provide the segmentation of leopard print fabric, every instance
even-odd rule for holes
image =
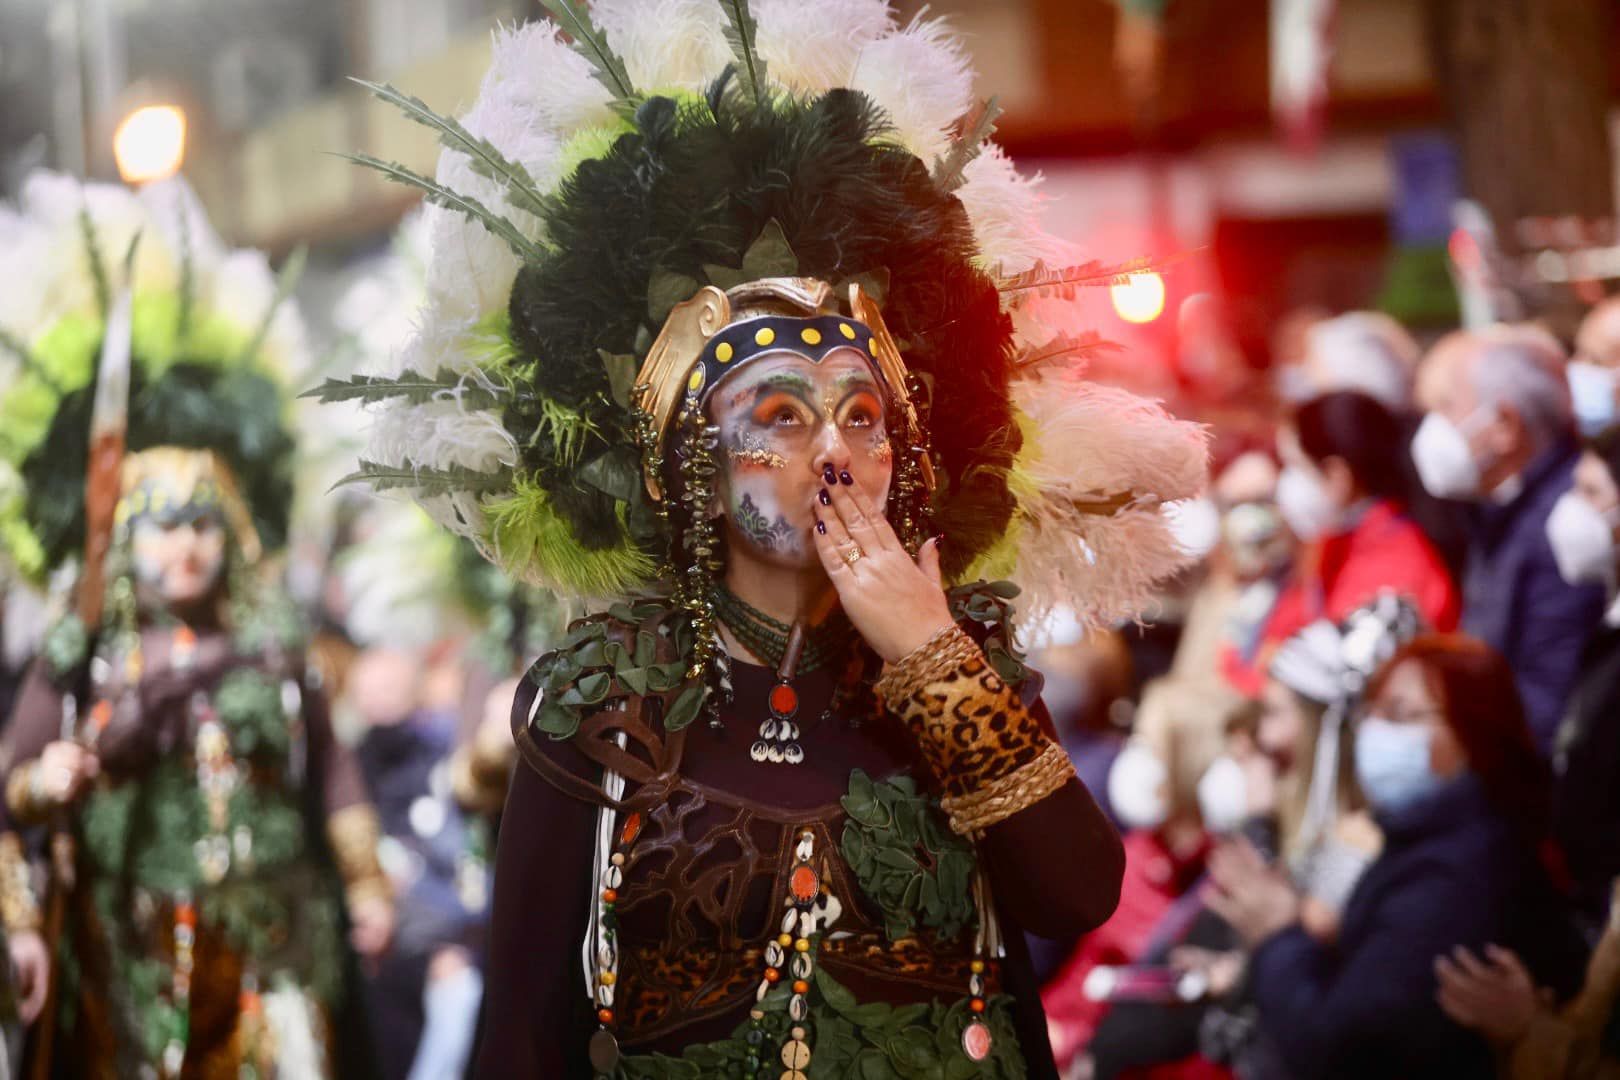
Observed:
[[[909,727],[945,799],[963,799],[1006,780],[1037,761],[1053,743],[1013,689],[995,672],[978,646],[960,628],[954,628],[901,660],[877,683],[877,691],[888,709]]]

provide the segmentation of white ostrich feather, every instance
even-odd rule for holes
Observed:
[[[564,136],[578,130],[611,122],[613,115],[610,109],[611,95],[594,76],[589,62],[562,39],[558,27],[546,20],[495,31],[493,42],[491,66],[481,86],[478,100],[504,100],[533,112],[538,122],[553,133]]]
[[[460,467],[493,474],[518,464],[518,448],[515,440],[502,424],[499,411],[466,409],[461,403],[449,397],[420,404],[379,410],[370,433],[368,456],[373,460],[392,465],[448,469]]]
[[[948,148],[951,127],[973,103],[973,73],[961,45],[943,20],[917,17],[903,29],[867,44],[860,52],[850,87],[863,91],[888,112],[899,140],[928,164]]]
[[[1157,404],[1118,389],[1087,383],[1073,367],[1051,369],[1013,382],[1013,400],[1025,419],[1025,444],[1016,464],[1018,567],[1013,579],[1024,589],[1021,616],[1037,623],[1059,604],[1071,605],[1093,626],[1135,616],[1151,603],[1155,585],[1187,564],[1188,555],[1175,541],[1161,504],[1195,495],[1206,485],[1207,431],[1200,425],[1174,419]],[[1109,515],[1084,511],[1084,503],[1127,493],[1136,495],[1135,501]]]
[[[393,498],[375,498],[365,508],[357,525],[358,540],[339,556],[335,569],[345,602],[344,624],[353,640],[365,647],[421,648],[450,634],[462,614],[452,584],[453,547],[457,542],[417,505]]]
[[[220,259],[211,274],[197,276],[195,285],[198,307],[222,316],[237,326],[250,330],[258,327],[275,301],[278,282],[264,253],[256,250],[242,249],[229,252]],[[277,307],[265,337],[258,361],[261,367],[276,373],[290,385],[297,385],[307,378],[314,366],[307,327],[296,303],[288,298]]]
[[[756,49],[766,64],[769,81],[798,93],[817,93],[848,84],[862,49],[895,28],[888,0],[822,0],[813,4],[800,0],[751,0],[750,6],[757,22]]]
[[[734,57],[724,33],[725,16],[717,0],[598,0],[590,5],[590,13],[624,63],[633,87],[646,94],[674,89],[701,90],[713,80]]]
[[[1015,274],[1031,268],[1037,260],[1061,261],[1065,245],[1041,230],[1039,218],[1043,201],[1038,189],[1042,177],[1022,175],[1000,147],[987,141],[979,155],[964,168],[964,183],[956,193],[968,214],[979,250],[980,265],[988,270]]]

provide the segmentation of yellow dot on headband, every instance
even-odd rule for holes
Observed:
[[[812,346],[819,345],[822,340],[822,335],[818,329],[811,327],[806,327],[801,330],[800,336],[804,343]]]
[[[846,323],[839,323],[839,330],[844,337],[849,340],[855,340],[857,335],[855,329],[850,325]]]
[[[767,346],[773,343],[776,335],[773,329],[769,327],[763,327],[756,331],[754,338],[757,345],[762,346]]]
[[[700,365],[693,369],[688,381],[688,390],[694,392],[698,391],[703,387],[705,379],[705,369]]]
[[[722,364],[727,363],[731,360],[734,354],[733,346],[728,342],[722,342],[716,346],[715,354],[716,358]]]

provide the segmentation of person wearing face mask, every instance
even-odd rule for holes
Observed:
[[[1145,963],[1164,964],[1168,946],[1180,940],[1185,928],[1184,908],[1196,914],[1198,903],[1194,887],[1202,877],[1214,826],[1205,812],[1221,810],[1221,793],[1202,781],[1220,756],[1228,727],[1240,722],[1250,708],[1243,698],[1218,682],[1165,677],[1150,683],[1145,689],[1131,738],[1114,763],[1108,781],[1109,800],[1124,826],[1125,873],[1118,907],[1109,921],[1083,937],[1073,954],[1041,991],[1055,1058],[1061,1069],[1081,1055],[1114,1007],[1087,992],[1088,977],[1100,967]],[[1148,1032],[1149,1042],[1162,1048],[1177,1041],[1168,1031]]]
[[[1426,489],[1436,497],[1473,501],[1469,559],[1465,576],[1462,628],[1502,652],[1513,670],[1538,750],[1547,757],[1578,669],[1581,648],[1603,613],[1602,586],[1570,583],[1560,574],[1545,528],[1556,502],[1569,488],[1578,453],[1562,351],[1551,335],[1532,327],[1499,327],[1480,334],[1454,334],[1434,346],[1419,372],[1418,397],[1427,413],[1411,443],[1412,460]]]
[[[1301,925],[1301,897],[1294,887],[1245,844],[1225,845],[1211,857],[1211,903],[1252,946],[1250,977],[1263,1031],[1294,1075],[1316,1077],[1476,1077],[1492,1075],[1492,1058],[1485,1042],[1446,1016],[1436,1001],[1434,959],[1459,947],[1479,950],[1489,941],[1515,945],[1545,983],[1567,989],[1578,975],[1580,942],[1566,934],[1538,856],[1547,822],[1548,774],[1534,747],[1504,658],[1482,642],[1461,635],[1425,634],[1401,647],[1373,679],[1354,733],[1355,775],[1385,837],[1385,846],[1350,896],[1335,945],[1314,940]]]
[[[1291,578],[1266,623],[1252,661],[1228,651],[1222,669],[1239,690],[1258,695],[1273,651],[1290,636],[1318,618],[1338,622],[1381,593],[1390,592],[1409,600],[1427,625],[1447,631],[1456,625],[1459,606],[1457,591],[1440,554],[1405,510],[1411,488],[1398,420],[1374,398],[1351,390],[1316,397],[1299,408],[1277,439],[1283,466],[1276,491],[1279,511],[1302,544]]]
[[[1620,400],[1620,297],[1610,297],[1594,306],[1583,319],[1576,333],[1575,351],[1566,369],[1575,417],[1582,435],[1593,436],[1615,423],[1617,418],[1617,404]]]
[[[1554,831],[1565,853],[1583,911],[1597,924],[1603,920],[1612,882],[1620,875],[1620,600],[1611,599],[1610,607],[1580,656],[1579,674],[1555,742]],[[1600,586],[1615,598],[1620,567],[1620,425],[1612,426],[1589,440],[1574,470],[1574,487],[1559,499],[1545,529],[1561,574],[1571,583]]]

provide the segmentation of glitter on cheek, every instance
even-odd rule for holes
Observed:
[[[875,461],[886,464],[892,462],[893,452],[892,444],[884,432],[879,428],[873,434],[869,446],[869,452]]]
[[[750,465],[773,469],[786,469],[787,459],[777,452],[759,447],[740,448],[732,447],[726,450],[729,460],[740,465]]]

